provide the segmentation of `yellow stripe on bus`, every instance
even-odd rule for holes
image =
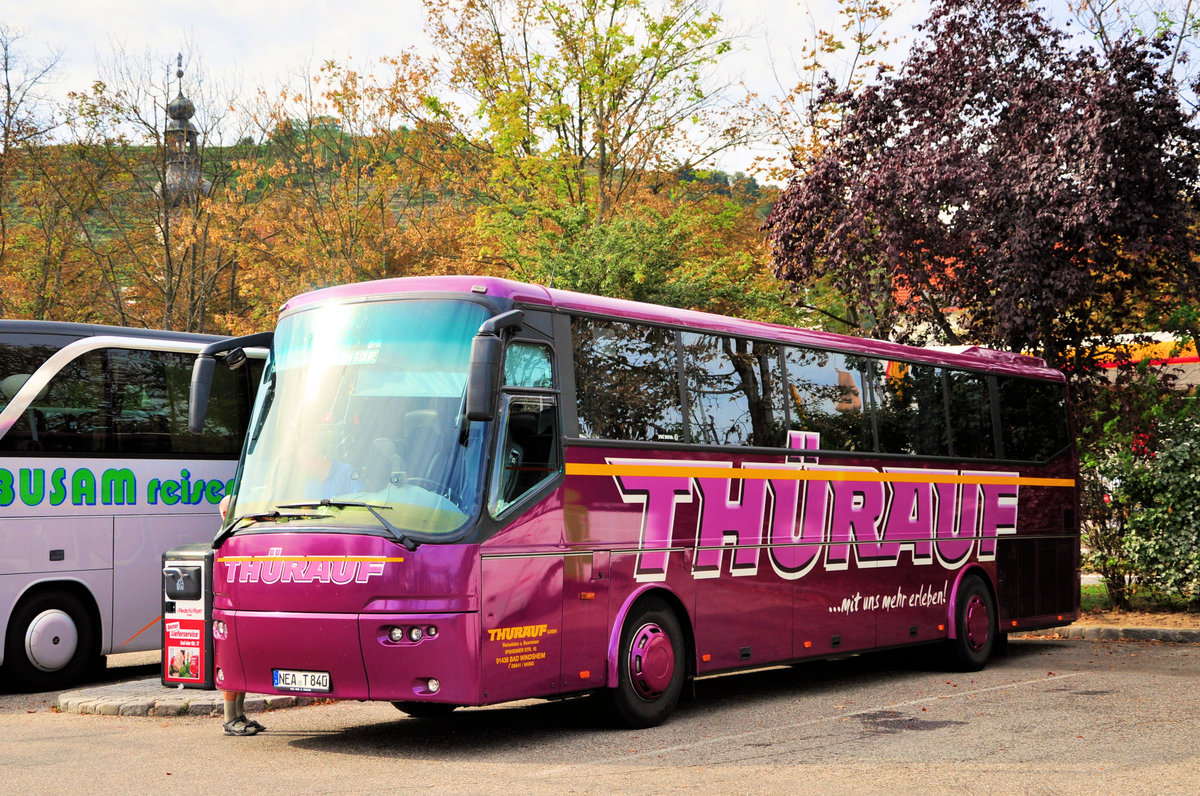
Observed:
[[[1064,487],[1075,487],[1076,480],[1068,478],[1045,478],[976,474],[969,475],[938,473],[835,470],[810,470],[795,468],[747,468],[697,467],[693,465],[638,465],[579,463],[566,463],[566,475],[593,476],[633,476],[736,479],[755,480],[840,481],[906,483],[930,483]]]

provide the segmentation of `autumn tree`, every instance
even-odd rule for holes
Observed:
[[[260,140],[236,161],[237,178],[215,194],[211,204],[220,221],[221,239],[238,254],[240,308],[226,319],[231,327],[270,323],[280,303],[297,292],[345,282],[478,269],[473,261],[464,269],[460,258],[463,241],[472,237],[471,183],[478,181],[479,168],[464,161],[472,151],[428,115],[430,73],[410,57],[396,57],[366,72],[330,61],[276,92],[262,91],[248,109]]]
[[[5,311],[8,316],[34,319],[106,323],[114,320],[103,301],[97,301],[93,264],[81,242],[80,219],[88,218],[93,209],[93,200],[83,188],[86,183],[77,158],[62,146],[45,145],[27,149],[23,158],[23,178],[11,193],[11,207],[20,215],[14,229],[15,239],[0,277],[4,281]]]
[[[63,110],[61,156],[72,163],[58,163],[40,174],[75,220],[79,241],[94,282],[93,303],[104,308],[110,323],[192,331],[215,330],[213,317],[228,293],[234,261],[210,234],[210,221],[200,189],[177,195],[168,190],[167,108],[184,90],[176,81],[177,64],[161,62],[149,53],[140,58],[118,50],[90,91],[72,93]],[[190,123],[199,142],[197,170],[206,189],[230,178],[230,150],[220,145],[221,131],[237,136],[222,123],[231,103],[221,87],[195,81],[187,89],[201,110]]]
[[[898,40],[886,28],[901,0],[837,0],[832,26],[818,22],[812,10],[808,10],[809,28],[803,37],[788,38],[798,49],[794,75],[775,73],[781,91],[779,95],[752,96],[752,106],[759,123],[764,129],[767,152],[756,158],[756,167],[767,179],[784,181],[819,156],[830,136],[839,124],[844,105],[836,101],[836,97],[857,92],[880,72],[886,73],[891,68],[882,58],[884,51]]]
[[[42,93],[57,66],[59,55],[53,52],[36,61],[31,61],[19,46],[21,35],[0,22],[0,88],[3,92],[0,102],[0,314],[45,317],[45,307],[40,305],[35,292],[29,290],[31,274],[26,271],[26,260],[10,257],[14,234],[14,212],[18,207],[17,195],[23,183],[24,159],[32,149],[42,144],[53,125],[50,103]]]
[[[603,259],[636,279],[649,272],[653,257],[640,265],[627,259],[636,251],[666,251],[688,236],[680,216],[662,206],[659,196],[673,189],[681,174],[710,166],[718,153],[744,139],[746,132],[717,107],[721,89],[711,69],[732,44],[717,15],[704,0],[431,0],[429,30],[447,62],[439,64],[447,90],[429,106],[455,133],[485,156],[479,162],[487,178],[479,193],[478,227],[490,236],[492,256],[500,259],[514,277],[592,290],[599,284],[586,272],[588,264]],[[650,281],[669,278],[657,270]]]
[[[1056,366],[1086,365],[1086,340],[1142,326],[1146,295],[1165,280],[1181,286],[1180,300],[1195,302],[1197,291],[1189,197],[1197,172],[1196,136],[1162,67],[1169,53],[1163,44],[1128,38],[1114,44],[1103,61],[1091,49],[1076,50],[1032,7],[1018,0],[940,0],[920,29],[922,37],[899,72],[853,97],[843,97],[847,119],[822,157],[789,184],[768,220],[776,273],[799,288],[825,276],[835,283],[860,324],[877,336],[898,335],[954,343],[968,342],[1039,354]]]
[[[474,101],[468,115],[451,116],[450,106],[442,106],[469,139],[481,139],[497,157],[496,188],[503,179],[508,195],[533,197],[545,179],[564,204],[587,207],[596,220],[606,220],[624,199],[660,174],[682,167],[699,167],[737,140],[737,131],[691,124],[712,110],[718,90],[708,70],[731,45],[721,31],[720,18],[703,0],[568,0],[429,0],[430,32],[450,60],[449,87]],[[476,129],[472,115],[482,122]]]

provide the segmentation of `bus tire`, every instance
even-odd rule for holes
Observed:
[[[95,628],[83,603],[69,591],[55,589],[41,592],[19,604],[10,617],[6,638],[4,667],[11,681],[19,687],[32,691],[48,690],[73,684],[93,669],[98,658]]]
[[[414,718],[439,718],[447,716],[458,706],[451,704],[427,702],[405,701],[393,701],[392,706]]]
[[[989,589],[978,576],[968,575],[960,585],[955,610],[956,637],[950,641],[949,663],[956,671],[977,671],[983,668],[990,657],[996,642],[998,630],[995,602]]]
[[[639,603],[630,611],[623,626],[618,654],[618,684],[608,692],[611,708],[618,721],[631,728],[646,728],[661,724],[674,709],[682,692],[686,666],[683,638],[678,619],[672,610],[661,600],[652,598]]]

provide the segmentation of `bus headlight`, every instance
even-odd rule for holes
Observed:
[[[404,629],[400,627],[392,627],[389,631],[388,636],[391,641],[395,643],[403,641],[405,637]]]
[[[409,629],[408,637],[413,643],[421,641],[424,635],[422,629],[419,627],[415,626]]]
[[[427,682],[427,688],[430,693],[435,694],[440,690],[440,681],[435,678],[429,678]]]

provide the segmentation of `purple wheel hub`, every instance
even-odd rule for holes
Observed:
[[[652,700],[660,696],[668,687],[672,681],[675,669],[675,653],[670,639],[660,626],[652,622],[639,628],[632,638],[629,651],[628,670],[633,687],[638,696],[645,700]]]
[[[991,622],[986,602],[978,595],[972,594],[967,601],[964,626],[965,640],[972,651],[977,652],[983,649],[988,640],[991,628]]]

